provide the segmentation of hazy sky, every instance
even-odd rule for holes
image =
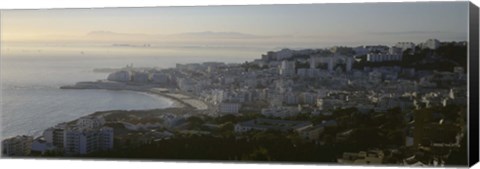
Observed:
[[[380,3],[346,4],[287,5],[233,6],[186,7],[129,8],[83,9],[29,10],[14,10],[2,11],[1,16],[2,41],[58,41],[62,40],[73,41],[79,40],[90,41],[95,41],[97,37],[84,38],[88,33],[94,31],[107,31],[127,34],[130,38],[136,34],[144,34],[138,38],[176,39],[174,36],[156,36],[206,31],[221,32],[236,32],[259,36],[247,42],[261,41],[265,38],[271,39],[263,41],[273,42],[289,40],[298,45],[316,43],[348,44],[355,43],[391,43],[399,41],[407,41],[420,42],[430,38],[435,38],[445,41],[467,40],[468,14],[468,2],[440,2],[432,3],[424,2],[422,3]],[[244,37],[243,41],[253,37]]]

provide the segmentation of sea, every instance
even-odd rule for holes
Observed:
[[[139,47],[99,45],[95,46],[68,46],[60,44],[54,45],[32,45],[28,44],[16,45],[7,45],[1,45],[0,66],[1,104],[0,111],[1,117],[0,126],[2,139],[20,135],[40,136],[44,130],[59,123],[70,121],[97,111],[118,110],[140,110],[173,107],[172,100],[155,95],[131,91],[87,90],[71,90],[59,89],[60,86],[74,84],[80,81],[94,81],[107,78],[108,73],[93,72],[94,68],[120,68],[131,64],[135,67],[145,67],[168,68],[173,67],[177,64],[211,62],[240,63],[258,58],[269,49],[264,48],[187,46],[173,47]]]

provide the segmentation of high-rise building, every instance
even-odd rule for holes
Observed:
[[[317,68],[318,60],[319,60],[318,57],[313,57],[313,56],[309,58],[309,62],[311,70],[312,69],[316,69]]]
[[[334,58],[333,57],[329,57],[328,62],[328,71],[333,71],[334,67]]]
[[[33,141],[33,137],[31,136],[26,136],[22,135],[24,136],[18,136],[3,140],[2,143],[2,155],[7,156],[26,156],[30,154],[31,150],[31,146]]]
[[[380,62],[397,61],[401,61],[402,59],[402,55],[394,54],[378,54],[370,53],[368,54],[367,55],[367,61],[370,62]]]
[[[353,58],[349,57],[347,57],[346,60],[346,72],[351,72],[353,64]]]
[[[97,151],[102,151],[109,150],[113,148],[113,129],[109,127],[95,128],[86,128],[73,127],[65,129],[64,142],[64,150],[65,154],[86,154],[91,153]]]
[[[44,140],[48,143],[50,143],[57,148],[62,149],[63,149],[64,143],[64,133],[66,126],[66,124],[59,124],[59,125],[47,129],[43,132],[43,136]]]
[[[280,75],[285,76],[294,76],[296,72],[295,67],[295,62],[293,61],[289,61],[286,60],[282,61],[280,66],[279,73]]]

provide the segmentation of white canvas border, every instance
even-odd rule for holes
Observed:
[[[2,0],[0,3],[0,9],[40,9],[63,8],[93,8],[116,7],[141,7],[164,6],[195,6],[218,5],[246,5],[269,4],[294,4],[325,3],[341,3],[364,2],[407,2],[430,1],[428,0],[295,0],[264,0],[260,1],[256,0],[238,0],[234,1],[216,0],[164,0],[160,1],[156,0],[143,0],[139,1],[125,0],[40,0]],[[50,160],[0,159],[0,166],[3,168],[42,168],[46,167],[51,168],[70,168],[74,169],[79,168],[83,169],[88,168],[114,168],[118,169],[137,168],[194,168],[201,169],[224,168],[242,169],[246,168],[257,169],[271,168],[286,169],[291,169],[293,166],[296,169],[327,168],[334,167],[339,169],[354,168],[370,169],[377,168],[406,168],[404,167],[392,167],[342,166],[316,165],[302,165],[280,164],[245,164],[223,163],[208,163],[186,162],[149,162],[109,161],[102,161],[60,160]],[[471,0],[475,5],[480,6],[480,0]],[[449,1],[447,0],[433,0],[436,1]],[[478,165],[473,168],[480,168]]]

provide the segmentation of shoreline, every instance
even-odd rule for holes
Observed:
[[[132,112],[132,111],[140,113],[150,112],[154,112],[158,113],[175,111],[173,112],[181,112],[185,113],[190,111],[202,114],[203,110],[208,110],[209,106],[201,101],[174,91],[170,89],[164,88],[160,88],[157,86],[149,85],[129,84],[104,80],[100,80],[93,82],[79,82],[73,85],[62,86],[58,89],[79,90],[88,90],[95,89],[115,91],[129,91],[136,92],[153,95],[157,97],[165,98],[172,102],[169,107],[161,108],[148,109],[128,110],[119,110],[95,111],[83,116],[82,117],[91,116],[115,116],[116,113],[120,114]],[[32,136],[35,140],[43,137],[42,133],[46,129],[41,129],[43,130],[36,134],[22,134],[25,135]],[[199,102],[203,103],[204,106],[200,106],[190,103],[189,100],[195,100]],[[74,119],[65,121],[60,123],[73,123],[77,121],[80,117]],[[5,139],[3,135],[1,139]]]
[[[154,85],[149,85],[130,83],[132,84],[102,80],[93,82],[79,82],[74,85],[62,86],[61,85],[60,89],[79,89],[83,90],[92,89],[115,90],[120,90],[140,92],[151,94],[169,99],[173,102],[172,105],[173,107],[182,108],[190,108],[198,110],[207,110],[211,108],[204,102],[179,92],[172,91],[172,89],[166,88],[162,88],[158,86]]]
[[[167,107],[159,108],[141,109],[125,110],[121,109],[103,110],[98,110],[89,112],[79,117],[63,121],[43,129],[41,129],[38,131],[34,131],[31,133],[15,134],[7,136],[0,133],[0,137],[2,140],[8,138],[14,137],[18,135],[24,135],[31,136],[35,139],[43,137],[42,133],[47,129],[61,123],[72,123],[78,120],[79,118],[89,116],[96,116],[102,114],[106,112],[112,112],[133,111],[137,112],[148,111],[154,111],[152,110],[160,111],[172,109],[184,109],[189,110],[194,109],[196,108],[186,105],[186,104],[179,101],[166,95],[161,94],[148,91],[135,90],[119,89],[109,89],[91,88],[94,90],[99,90],[120,91],[137,92],[141,94],[152,95],[155,97],[162,98],[166,99],[172,103]],[[84,90],[89,90],[85,88]]]

